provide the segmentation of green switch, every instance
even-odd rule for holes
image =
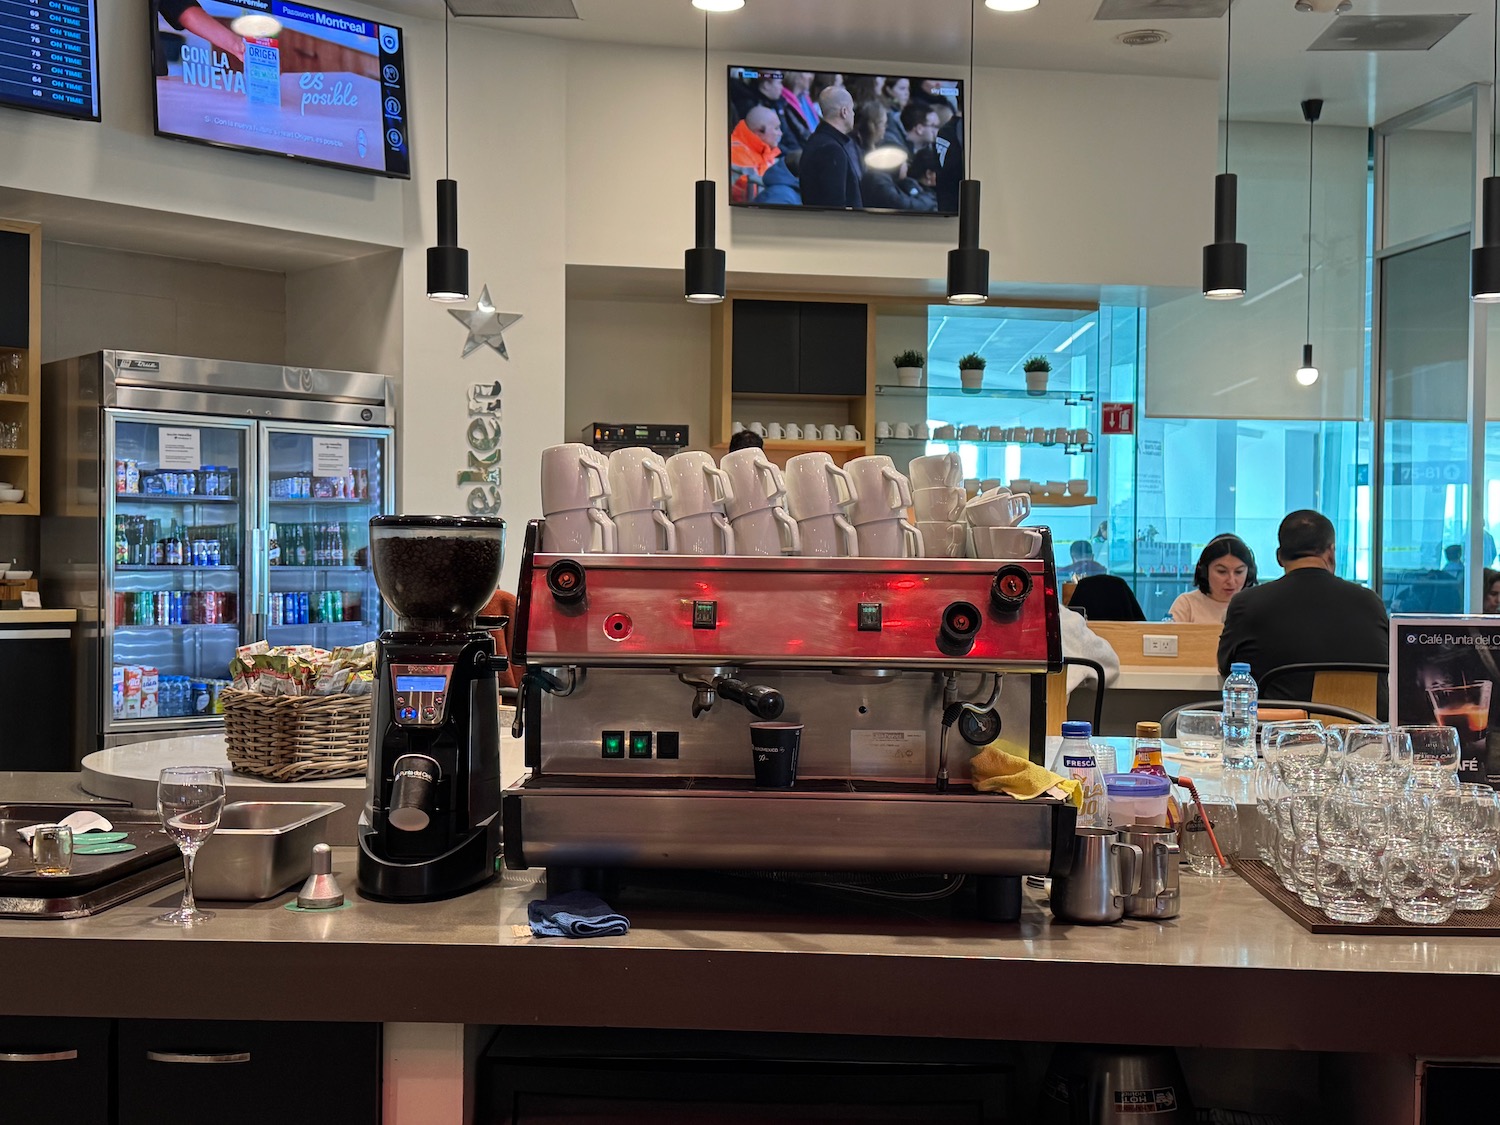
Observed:
[[[607,759],[623,759],[625,755],[625,732],[618,730],[608,730],[602,732],[601,740],[602,758]]]
[[[651,731],[630,731],[629,758],[634,759],[651,759],[652,753],[653,735]]]

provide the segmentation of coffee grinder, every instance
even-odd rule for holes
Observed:
[[[370,519],[370,550],[375,580],[384,599],[399,619],[397,629],[382,632],[378,639],[365,806],[359,821],[358,888],[368,897],[400,901],[432,900],[464,892],[494,876],[499,846],[500,770],[497,674],[503,670],[492,637],[475,617],[498,586],[503,557],[504,521],[492,518],[429,516],[381,516]]]

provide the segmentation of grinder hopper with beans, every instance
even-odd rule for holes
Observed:
[[[378,516],[369,521],[373,574],[384,599],[398,619],[397,628],[380,633],[378,644],[365,804],[359,823],[358,888],[368,897],[398,901],[426,901],[465,892],[493,877],[499,845],[500,780],[497,677],[506,668],[479,613],[497,588],[503,559],[504,522],[490,517]]]

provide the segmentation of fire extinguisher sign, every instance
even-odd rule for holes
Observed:
[[[1135,404],[1128,402],[1106,402],[1101,404],[1102,418],[1101,425],[1103,435],[1132,435],[1135,431]]]

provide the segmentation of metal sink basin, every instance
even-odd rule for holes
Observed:
[[[305,879],[311,871],[311,850],[316,843],[326,842],[328,817],[345,806],[338,802],[294,802],[244,801],[225,804],[219,826],[198,853],[194,869],[194,896],[207,900],[257,901],[273,897]]]

